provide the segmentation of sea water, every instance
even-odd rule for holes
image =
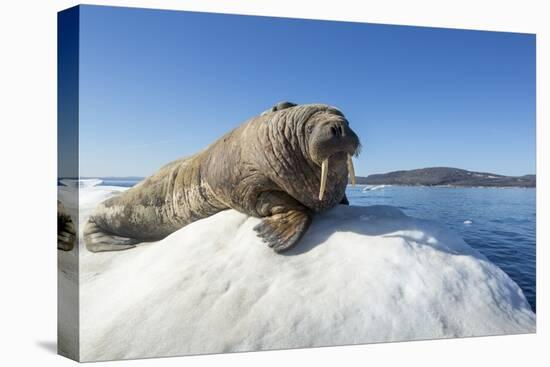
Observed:
[[[533,310],[536,311],[536,273],[535,266],[536,246],[536,199],[535,189],[523,188],[468,188],[408,186],[368,186],[358,185],[354,187],[348,186],[347,196],[351,205],[367,206],[374,205],[388,205],[397,207],[410,216],[440,222],[461,235],[468,244],[479,251],[508,274],[522,289]],[[131,187],[140,180],[122,180],[103,179],[102,185]]]

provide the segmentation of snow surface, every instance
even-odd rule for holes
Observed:
[[[439,224],[409,217],[396,208],[387,206],[355,207],[339,206],[317,217],[300,244],[287,254],[277,255],[258,239],[252,228],[260,221],[232,210],[225,211],[187,226],[161,241],[126,251],[92,254],[80,243],[80,359],[84,361],[320,346],[535,332],[535,316],[520,289],[505,273],[468,245],[454,233]],[[80,188],[81,225],[97,203],[125,189],[99,186]],[[62,259],[70,259],[70,254],[59,251]]]

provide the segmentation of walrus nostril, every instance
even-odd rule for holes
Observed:
[[[331,126],[331,129],[332,135],[337,137],[341,136],[341,131],[339,126]]]

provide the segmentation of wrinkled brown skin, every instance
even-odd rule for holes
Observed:
[[[57,213],[58,225],[57,229],[58,237],[57,248],[61,250],[68,251],[72,250],[74,246],[76,239],[76,232],[74,224],[70,216],[67,212],[61,201],[57,200]]]
[[[333,148],[334,137],[328,137],[327,128],[314,130],[319,126],[336,121],[347,126],[347,121],[339,111],[327,105],[296,105],[289,103],[280,103],[261,115],[251,119],[222,137],[204,150],[190,157],[180,159],[168,164],[136,186],[100,204],[91,216],[84,230],[85,242],[88,249],[93,252],[120,250],[134,247],[137,243],[160,240],[190,223],[230,208],[255,217],[263,218],[262,222],[254,228],[267,244],[277,252],[284,251],[296,244],[309,227],[313,213],[333,207],[341,202],[347,202],[345,196],[348,174],[346,163],[347,153],[338,152],[343,149],[350,154],[358,153],[359,141],[356,135],[347,127],[348,137],[344,148]],[[322,155],[330,155],[327,185],[323,200],[319,200]],[[330,143],[323,146],[326,139]]]

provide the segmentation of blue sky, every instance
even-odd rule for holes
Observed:
[[[448,166],[513,175],[535,173],[535,35],[307,20],[105,7],[84,6],[81,10],[80,39],[80,176],[147,176],[167,162],[198,151],[247,119],[283,100],[299,103],[326,103],[341,108],[362,141],[363,150],[355,165],[358,175],[434,166]]]

